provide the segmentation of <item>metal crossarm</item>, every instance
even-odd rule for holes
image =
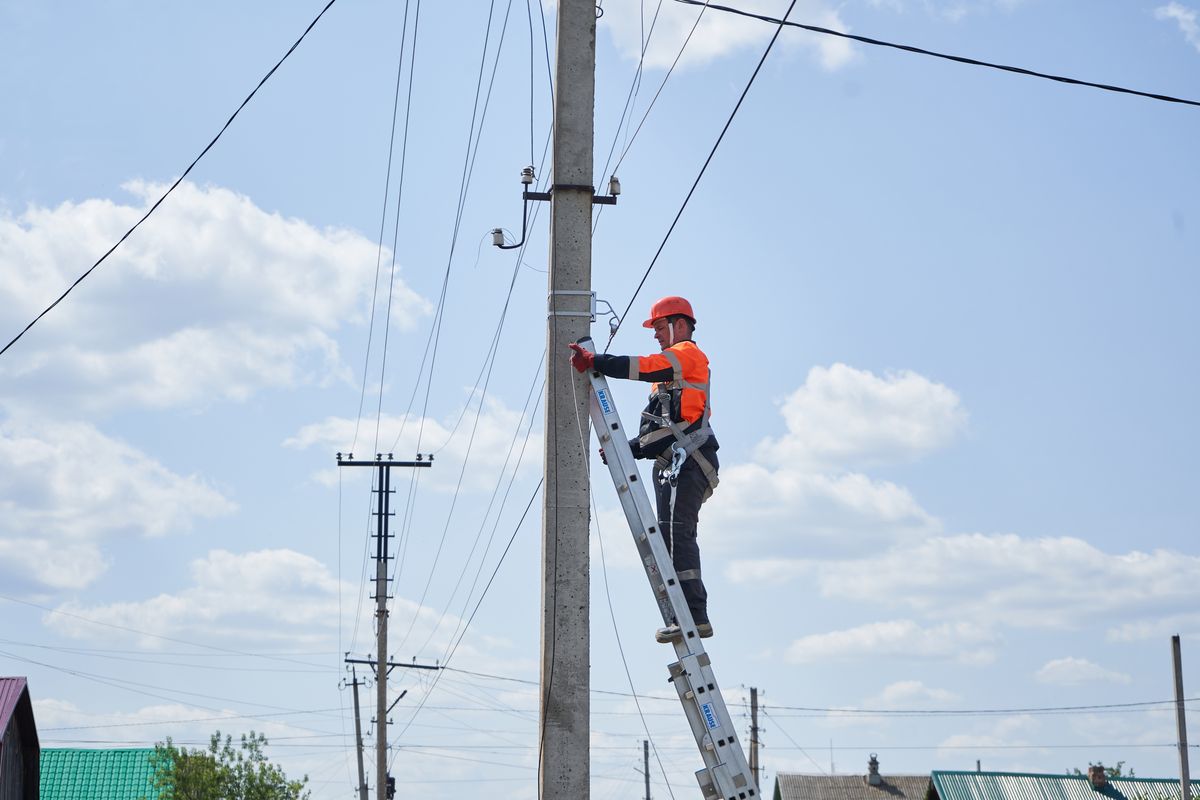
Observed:
[[[760,796],[714,674],[709,657],[705,651],[683,594],[655,512],[641,478],[605,376],[592,370],[589,374],[593,392],[590,408],[591,420],[607,459],[608,467],[664,624],[678,623],[682,634],[673,643],[677,660],[668,666],[670,680],[678,694],[705,766],[695,774],[705,800],[746,800]],[[590,352],[594,352],[593,340],[587,337],[578,343]]]

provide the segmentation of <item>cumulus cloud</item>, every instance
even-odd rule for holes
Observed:
[[[827,597],[847,597],[888,606],[905,605],[934,617],[970,617],[981,625],[1065,629],[1098,623],[1116,628],[1133,620],[1154,619],[1200,603],[1200,558],[1167,551],[1109,554],[1080,539],[1068,537],[1028,539],[1013,535],[972,534],[934,537],[856,561],[824,565],[816,578],[821,591]]]
[[[111,639],[118,634],[113,629],[131,629],[141,646],[153,648],[163,644],[157,636],[193,638],[199,636],[259,643],[283,642],[293,646],[328,645],[337,632],[339,590],[347,597],[355,597],[354,586],[337,580],[322,563],[309,556],[285,548],[236,554],[218,549],[191,563],[192,585],[173,594],[164,593],[145,600],[88,606],[75,602],[64,603],[46,617],[46,624],[69,637]]]
[[[1132,682],[1131,677],[1127,674],[1107,669],[1085,659],[1068,657],[1049,661],[1035,673],[1035,678],[1038,682],[1056,685],[1070,686],[1088,683],[1107,683],[1128,684]]]
[[[7,419],[0,421],[0,565],[0,572],[15,582],[32,581],[52,588],[80,588],[94,581],[108,567],[98,546],[108,536],[135,534],[157,536],[188,530],[196,519],[232,513],[235,504],[197,477],[178,475],[129,444],[108,437],[86,423]]]
[[[950,691],[926,686],[923,682],[916,680],[906,680],[892,683],[885,687],[877,697],[871,698],[864,702],[864,706],[886,709],[909,709],[924,706],[943,706],[959,700],[959,696]]]
[[[1200,23],[1197,10],[1184,5],[1178,2],[1171,2],[1155,9],[1155,19],[1172,21],[1176,24],[1187,41],[1200,52]]]
[[[471,468],[463,475],[463,486],[475,490],[490,490],[495,487],[496,476],[504,466],[510,473],[520,459],[523,471],[529,472],[541,464],[542,436],[536,422],[526,442],[525,435],[528,418],[523,424],[521,411],[508,409],[500,400],[487,399],[480,410],[478,403],[473,401],[466,413],[441,421],[417,416],[385,415],[381,417],[379,439],[398,458],[411,458],[418,450],[418,434],[421,434],[421,451],[435,453],[435,462],[443,466],[427,470],[421,477],[422,486],[444,491],[453,491],[457,486],[460,469],[470,450]],[[323,421],[305,426],[283,443],[287,448],[302,449],[319,446],[326,451],[348,453],[354,439],[356,420],[329,416]],[[318,473],[315,480],[328,485],[337,485],[337,467]],[[365,449],[360,448],[357,458],[372,457]],[[522,433],[514,440],[514,432],[520,423]],[[469,441],[474,427],[474,442]]]
[[[794,641],[787,649],[786,660],[796,664],[851,660],[868,660],[881,658],[927,660],[951,660],[969,664],[990,663],[995,657],[996,636],[985,629],[975,625],[964,623],[945,624],[930,628],[923,628],[912,620],[903,619],[868,624],[844,630],[806,636]]]
[[[665,69],[673,63],[686,39],[688,43],[679,61],[680,67],[701,65],[748,48],[759,50],[765,47],[775,30],[774,24],[713,10],[673,3],[663,3],[645,54],[645,63],[648,69]],[[637,62],[642,50],[642,30],[650,31],[653,12],[647,5],[647,19],[639,20],[639,4],[634,0],[607,0],[601,29],[610,31],[616,45],[625,58]],[[856,51],[848,40],[790,30],[781,35],[779,46],[801,49],[810,54],[823,69],[833,71],[843,67],[855,59]],[[849,29],[835,6],[820,0],[799,0],[789,20],[845,32]],[[745,0],[738,8],[754,13],[780,17],[787,11],[788,3],[777,0]]]
[[[951,442],[966,426],[966,414],[956,393],[909,370],[881,376],[841,364],[811,369],[804,383],[780,405],[786,432],[758,443],[751,463],[727,465],[722,471],[718,499],[704,509],[705,545],[718,552],[736,554],[739,580],[754,575],[780,582],[805,569],[801,559],[845,558],[855,554],[867,554],[941,532],[939,523],[904,487],[849,469],[915,459]]]
[[[909,370],[881,376],[838,363],[828,367],[812,367],[804,383],[782,403],[781,411],[788,431],[781,437],[766,440],[758,445],[756,459],[762,462],[830,466],[871,465],[912,460],[949,444],[966,428],[967,415],[956,392]]]
[[[99,410],[130,406],[159,407],[207,403],[214,398],[241,399],[263,387],[321,383],[346,375],[333,335],[342,324],[366,320],[378,247],[349,229],[323,229],[258,208],[249,198],[225,189],[184,183],[93,275],[25,337],[0,365],[8,404],[57,404]],[[136,197],[130,205],[99,199],[64,203],[54,208],[33,207],[18,215],[0,213],[0,302],[0,325],[15,332],[25,325],[126,231],[165,188],[160,185],[132,181],[124,187]],[[393,296],[394,324],[404,329],[429,310],[429,304],[398,279]]]
[[[773,470],[752,462],[721,470],[720,499],[704,509],[705,543],[715,551],[747,557],[757,555],[771,559],[844,557],[856,553],[869,553],[906,539],[917,538],[938,531],[939,523],[919,505],[907,490],[888,481],[878,481],[861,474],[832,475],[809,472],[786,465]]]

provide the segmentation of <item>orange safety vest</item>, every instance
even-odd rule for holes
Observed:
[[[710,414],[709,393],[709,362],[707,357],[693,341],[682,341],[657,354],[638,357],[636,363],[637,374],[633,374],[635,367],[634,360],[630,359],[630,378],[637,380],[656,380],[651,389],[652,397],[664,391],[672,392],[679,390],[678,408],[663,409],[664,415],[669,413],[674,421],[693,423]]]

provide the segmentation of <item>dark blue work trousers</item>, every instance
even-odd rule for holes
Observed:
[[[700,574],[700,555],[697,536],[698,516],[708,488],[708,481],[699,466],[690,457],[684,464],[678,477],[672,525],[671,488],[668,483],[659,482],[659,470],[655,470],[655,490],[659,523],[685,598],[694,620],[697,624],[709,622],[707,610],[707,593]],[[715,452],[706,453],[713,465],[717,467]]]

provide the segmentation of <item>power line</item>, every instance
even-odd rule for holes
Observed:
[[[214,651],[220,653],[278,661],[312,667],[312,663],[283,656],[249,652],[186,640],[181,638],[163,635],[113,623],[93,619],[74,613],[52,608],[28,601],[0,594],[0,600],[16,603],[47,612],[79,620],[90,624],[122,631],[147,637]]]
[[[56,299],[0,350],[1,357],[38,322],[64,299],[123,243],[139,227],[153,214],[168,196],[175,190],[216,143],[258,91],[300,44],[317,23],[337,0],[329,0],[300,36],[268,72],[263,77],[232,114],[213,138],[193,160],[183,172],[134,225],[91,266],[81,275]]]
[[[886,47],[975,66],[979,66],[1072,85],[1085,86],[1111,92],[1127,94],[1172,103],[1200,106],[1200,101],[1137,90],[1119,86],[1099,83],[1036,71],[1024,68],[994,63],[971,58],[943,53],[926,49],[795,22],[790,22],[766,15],[762,15],[726,6],[709,3],[702,0],[674,0],[679,3],[690,5],[700,5],[717,10],[776,24],[799,28],[817,33],[839,37],[871,45]]]
[[[941,716],[945,717],[960,716],[987,716],[1021,714],[1041,715],[1080,713],[1125,713],[1138,710],[1150,710],[1158,706],[1174,705],[1175,700],[1166,700],[1072,706],[994,708],[980,709],[876,709],[826,708],[772,705],[773,709],[807,712],[825,715],[833,714],[849,716]],[[1185,702],[1196,702],[1200,697],[1187,698]]]
[[[624,311],[611,331],[605,348],[606,352],[650,274],[714,156],[736,115],[779,36],[788,17],[795,6],[796,0],[792,0],[784,16],[759,60],[754,70],[685,198],[676,215]],[[703,3],[707,9],[708,3]]]
[[[409,8],[409,2],[406,0],[405,4],[399,55],[396,74],[385,176],[385,181],[377,247],[377,252],[370,317],[368,323],[368,334],[365,352],[359,406],[350,451],[357,449],[357,442],[365,401],[365,397],[373,339],[384,238],[389,201],[397,121],[402,80]],[[397,203],[397,221],[399,217],[399,201],[402,190],[398,190]],[[394,269],[394,249],[392,263]]]

